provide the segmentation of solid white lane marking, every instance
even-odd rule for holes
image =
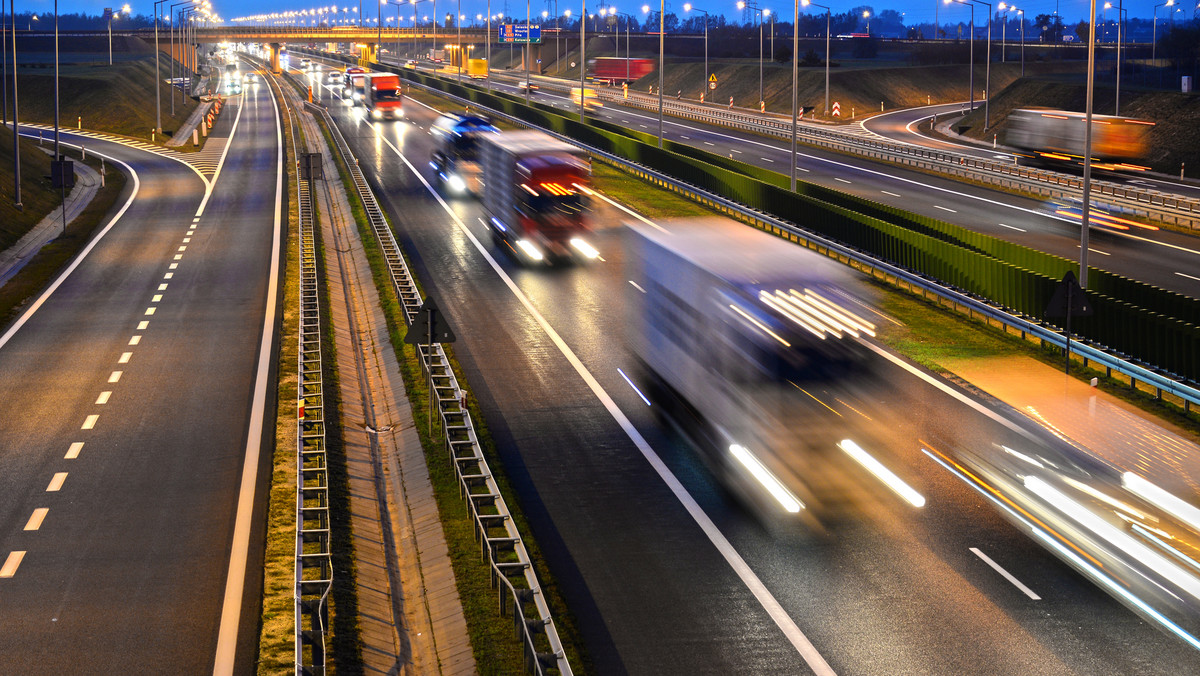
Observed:
[[[167,290],[168,285],[167,283],[163,283],[159,285],[158,290],[163,291]]]
[[[1191,275],[1179,272],[1175,272],[1174,274],[1182,277],[1197,281],[1200,281],[1200,277],[1193,276]]]
[[[1034,592],[977,548],[971,546],[970,551],[975,554],[989,566],[1033,600],[1039,600],[1042,598]]]
[[[128,363],[132,355],[132,352],[123,352],[118,361],[118,363],[123,364]]]
[[[56,492],[60,490],[64,483],[68,473],[66,472],[59,472],[54,474],[54,475],[45,492]]]
[[[79,455],[84,445],[84,442],[72,442],[64,458],[65,459],[76,459]]]
[[[742,582],[813,671],[820,676],[832,676],[836,674],[770,591],[653,449],[577,356],[479,240],[396,146],[385,137],[380,137],[405,164],[446,212],[450,218],[466,236],[533,319],[564,356],[686,510]]]
[[[934,207],[935,208],[943,210],[952,213],[957,213],[957,211],[956,210],[945,207],[938,205],[933,205]]]
[[[881,190],[882,193],[890,196],[897,197],[902,197],[902,195],[892,192],[884,190]]]
[[[13,577],[24,557],[26,551],[11,551],[0,570],[0,578],[9,578]]]
[[[148,328],[148,324],[149,324],[148,320],[142,320],[144,321],[140,321],[138,325],[137,330],[144,330]]]
[[[272,90],[267,88],[272,98],[276,130],[277,168],[272,244],[263,328],[257,359],[256,376],[245,452],[237,505],[213,668],[213,676],[232,676],[250,545],[250,539],[259,460],[262,446],[268,384],[273,356],[274,323],[276,318],[280,253],[284,167],[282,128],[278,103]]]
[[[644,294],[646,293],[645,289],[632,280],[628,280],[628,283],[631,285],[640,292]]]
[[[147,315],[154,315],[156,308],[152,306],[147,308],[144,314]]]
[[[1024,229],[1002,223],[997,223],[1002,227],[1010,229],[1021,232],[1028,232]]]
[[[852,184],[852,182],[848,180],[836,177],[835,176],[834,180],[848,184]]]
[[[99,395],[95,403],[97,405],[102,405],[106,404],[109,400],[111,396],[112,392],[110,391],[102,391]]]
[[[155,294],[152,298],[152,302],[160,302],[163,296],[162,294]]]
[[[135,346],[139,344],[142,336],[140,335],[133,335],[129,341],[128,345]]]
[[[113,371],[108,379],[108,383],[117,383],[120,379],[123,373],[122,371]]]
[[[85,420],[80,429],[89,430],[94,429],[95,425],[98,420],[98,414],[91,414],[86,416]]]
[[[35,508],[23,529],[25,531],[37,531],[42,524],[48,512],[48,508]]]

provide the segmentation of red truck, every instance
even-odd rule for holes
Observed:
[[[483,134],[478,137],[483,187],[481,198],[495,244],[506,247],[524,263],[549,263],[562,260],[595,259],[599,252],[586,240],[590,230],[587,218],[591,171],[589,159],[584,151],[538,130]]]
[[[589,76],[595,81],[620,82],[632,82],[651,73],[656,65],[654,59],[642,58],[599,57],[588,61]]]
[[[403,96],[399,76],[388,73],[369,73],[367,77],[367,81],[364,91],[363,103],[370,117],[376,120],[394,120],[402,118],[402,110]]]

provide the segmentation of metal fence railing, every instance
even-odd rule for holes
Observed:
[[[525,545],[484,456],[466,402],[466,396],[441,345],[419,346],[418,354],[431,384],[431,396],[444,433],[444,441],[481,548],[481,556],[490,568],[491,581],[498,594],[499,613],[503,616],[511,611],[515,629],[522,642],[525,665],[530,674],[569,676],[573,673]],[[410,327],[423,302],[393,234],[345,139],[326,109],[308,102],[307,108],[323,120],[351,174],[351,178],[385,259],[393,287],[401,304],[406,323]]]

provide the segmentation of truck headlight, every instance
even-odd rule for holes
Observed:
[[[372,111],[372,117],[375,119],[382,119],[383,115],[381,110],[377,108]]]
[[[579,238],[572,238],[569,242],[572,247],[577,250],[580,254],[589,259],[594,259],[599,256],[599,252],[587,242]]]
[[[535,261],[541,261],[545,258],[540,250],[532,243],[525,239],[521,239],[516,242],[518,247],[526,256]]]

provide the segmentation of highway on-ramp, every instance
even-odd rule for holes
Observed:
[[[64,143],[79,143],[131,168],[129,203],[72,265],[0,339],[0,388],[5,394],[0,446],[0,671],[16,674],[155,673],[253,673],[262,538],[251,534],[252,513],[261,505],[263,444],[273,437],[273,426],[262,427],[272,406],[281,187],[280,125],[270,93],[253,88],[227,105],[213,134],[232,137],[211,185],[184,162],[98,138],[64,134]]]

